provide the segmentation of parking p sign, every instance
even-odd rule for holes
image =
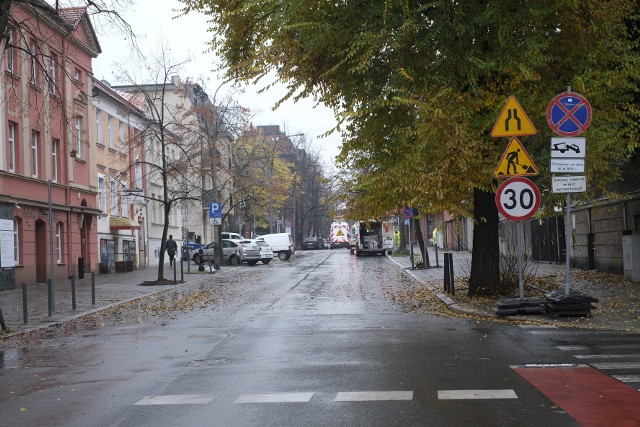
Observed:
[[[222,215],[222,204],[219,202],[210,202],[209,205],[209,217],[212,218],[220,218]]]

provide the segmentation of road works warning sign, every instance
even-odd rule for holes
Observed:
[[[509,143],[495,171],[495,177],[502,178],[520,176],[536,176],[539,174],[539,170],[519,140],[520,139],[513,137]]]
[[[514,96],[510,96],[507,101],[500,115],[491,132],[492,137],[526,136],[531,135],[535,135],[537,132],[535,127],[522,108]]]

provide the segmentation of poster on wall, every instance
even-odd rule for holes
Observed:
[[[14,245],[13,220],[5,219],[0,219],[0,267],[5,268],[11,268],[15,267],[14,250]]]

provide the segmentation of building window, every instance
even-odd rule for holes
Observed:
[[[7,37],[6,41],[7,45],[6,51],[7,57],[7,69],[10,73],[15,74],[14,65],[14,53],[13,44],[14,34],[13,36],[14,28],[9,28],[7,32]]]
[[[32,177],[37,178],[39,175],[39,161],[38,163],[39,155],[39,132],[35,131],[32,131],[31,155]]]
[[[14,245],[14,256],[15,264],[18,265],[20,264],[20,219],[16,218],[15,217],[13,223]]]
[[[143,184],[142,181],[142,165],[140,161],[139,157],[137,157],[135,163],[135,183],[136,189],[142,189]]]
[[[58,58],[56,53],[52,53],[50,59],[49,79],[50,81],[50,92],[55,95],[56,92],[57,83],[58,63]]]
[[[13,122],[9,122],[8,133],[8,154],[7,152],[8,158],[8,168],[9,172],[16,173],[16,131],[17,125]]]
[[[60,140],[58,139],[53,139],[52,144],[52,182],[58,182],[59,176],[59,160]]]
[[[113,118],[109,114],[108,119],[108,127],[109,147],[111,149],[115,149],[114,133],[113,124]]]
[[[128,206],[127,199],[125,196],[126,190],[127,192],[127,187],[126,182],[122,182],[121,185],[121,206],[122,212],[121,216],[124,217],[128,217],[129,215],[129,211]]]
[[[79,68],[75,68],[75,75],[74,73],[75,80],[76,80],[80,81],[82,78],[82,72]]]
[[[96,113],[97,133],[97,144],[102,145],[104,145],[104,133],[102,115],[102,111],[98,109],[96,109]]]
[[[110,211],[111,215],[118,215],[118,202],[117,185],[117,181],[111,177],[110,182]]]
[[[63,237],[62,228],[62,224],[57,222],[56,227],[56,249],[57,263],[62,263],[62,235]]]
[[[77,158],[84,158],[83,129],[83,117],[79,115],[75,117],[75,132],[76,146]]]
[[[155,199],[156,197],[155,193],[152,193],[151,195],[152,201],[151,199],[152,207],[151,211],[152,215],[152,223],[158,223],[157,218],[157,206],[158,202]]]
[[[124,123],[120,123],[119,127],[119,131],[120,137],[119,136],[120,142],[120,151],[121,153],[125,153],[125,149],[126,131],[126,126]]]
[[[31,83],[35,85],[37,81],[37,66],[36,49],[36,45],[35,41],[31,40],[29,47],[30,63],[30,79]]]
[[[102,212],[106,212],[106,185],[105,176],[99,173],[98,178],[98,207]]]

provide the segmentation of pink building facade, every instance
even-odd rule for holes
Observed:
[[[95,163],[88,136],[90,121],[90,99],[92,84],[92,60],[102,51],[85,8],[61,9],[58,14],[50,7],[30,8],[19,2],[12,2],[9,36],[3,44],[2,72],[0,76],[0,87],[3,91],[0,112],[2,119],[0,125],[0,218],[12,222],[13,230],[3,230],[2,269],[13,267],[15,287],[23,283],[44,283],[53,276],[58,280],[83,272],[97,271],[98,262],[97,247],[97,191],[95,179]],[[13,234],[13,248],[8,248],[7,234]],[[11,251],[13,255],[13,266],[9,265]]]

